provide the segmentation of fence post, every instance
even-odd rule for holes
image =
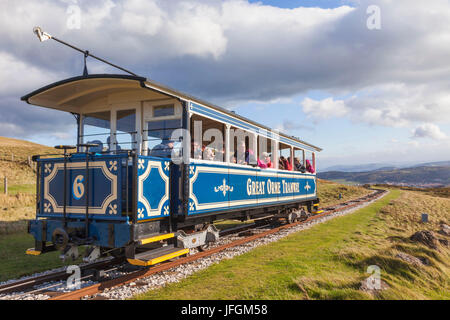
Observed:
[[[14,162],[14,154],[11,154],[12,158],[12,162]]]
[[[4,180],[4,192],[7,196],[8,192],[8,184],[7,177],[5,177]]]
[[[28,156],[28,165],[31,169],[32,167],[32,165],[31,158],[32,157]]]

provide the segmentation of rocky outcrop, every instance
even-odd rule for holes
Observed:
[[[433,249],[437,249],[438,244],[439,242],[437,238],[433,232],[431,231],[425,230],[423,231],[419,231],[412,235],[410,239],[415,242],[419,242]]]

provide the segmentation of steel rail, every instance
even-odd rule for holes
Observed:
[[[12,282],[6,284],[0,285],[0,294],[6,294],[14,292],[20,292],[22,291],[43,283],[54,281],[66,280],[70,275],[65,270],[52,273],[29,278]],[[115,258],[109,260],[91,263],[80,267],[81,271],[84,272],[92,270],[98,270],[109,266],[112,264],[118,264],[126,261],[124,258]],[[48,288],[42,288],[41,292]]]

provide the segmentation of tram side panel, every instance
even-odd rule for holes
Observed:
[[[171,164],[170,159],[166,159],[144,156],[139,156],[137,160],[137,223],[141,223],[160,218],[169,217],[171,208],[170,203],[170,178]]]
[[[315,199],[315,176],[310,174],[304,174],[297,172],[279,171],[248,167],[226,166],[202,163],[191,163],[189,179],[190,187],[190,192],[188,216],[193,216],[205,213],[216,212],[220,214],[220,212],[233,209],[259,207],[267,205],[307,201]]]
[[[192,162],[189,167],[189,195],[188,216],[225,210],[229,209],[230,194],[235,190],[230,188],[230,178],[229,171],[227,166]]]

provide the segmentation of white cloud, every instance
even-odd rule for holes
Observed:
[[[26,90],[33,90],[41,86],[46,85],[60,79],[65,76],[61,73],[50,72],[40,65],[33,64],[19,59],[13,55],[4,51],[0,51],[0,83],[2,84],[0,87],[0,96],[7,96],[22,95],[26,93]]]
[[[315,118],[348,117],[357,123],[412,128],[421,123],[450,123],[450,68],[447,63],[450,52],[450,12],[447,0],[419,1],[364,0],[356,2],[356,7],[343,6],[332,9],[308,8],[284,9],[241,0],[211,1],[177,0],[166,1],[160,0],[102,0],[96,1],[76,0],[82,11],[80,30],[67,30],[67,6],[74,1],[49,1],[8,0],[0,2],[0,79],[2,83],[0,99],[6,95],[17,96],[52,81],[62,74],[80,75],[82,68],[82,56],[51,41],[39,43],[30,30],[40,24],[48,32],[138,73],[214,102],[274,101],[314,91],[329,93],[330,97],[319,100],[308,98],[302,102],[303,111]],[[368,30],[366,26],[366,8],[371,4],[381,7],[381,30]],[[102,72],[102,68],[89,62],[88,69]],[[9,108],[8,112],[13,114],[17,108]]]
[[[302,102],[303,111],[317,119],[321,119],[329,117],[342,117],[346,116],[357,123],[364,123],[372,125],[378,125],[390,127],[410,127],[416,123],[429,122],[439,122],[446,123],[450,122],[450,94],[438,86],[429,84],[407,85],[404,83],[388,83],[384,84],[367,87],[353,93],[351,97],[341,100],[336,100],[332,97],[321,100],[314,100],[307,98]]]
[[[419,126],[413,130],[413,137],[416,138],[430,138],[434,140],[443,140],[447,138],[446,134],[442,132],[438,126],[434,124],[430,123],[426,123]]]
[[[326,119],[332,117],[340,117],[344,116],[349,113],[349,108],[345,104],[344,100],[335,100],[332,98],[328,98],[321,100],[314,100],[310,98],[305,98],[301,103],[303,108],[303,112],[312,116],[317,119]]]

